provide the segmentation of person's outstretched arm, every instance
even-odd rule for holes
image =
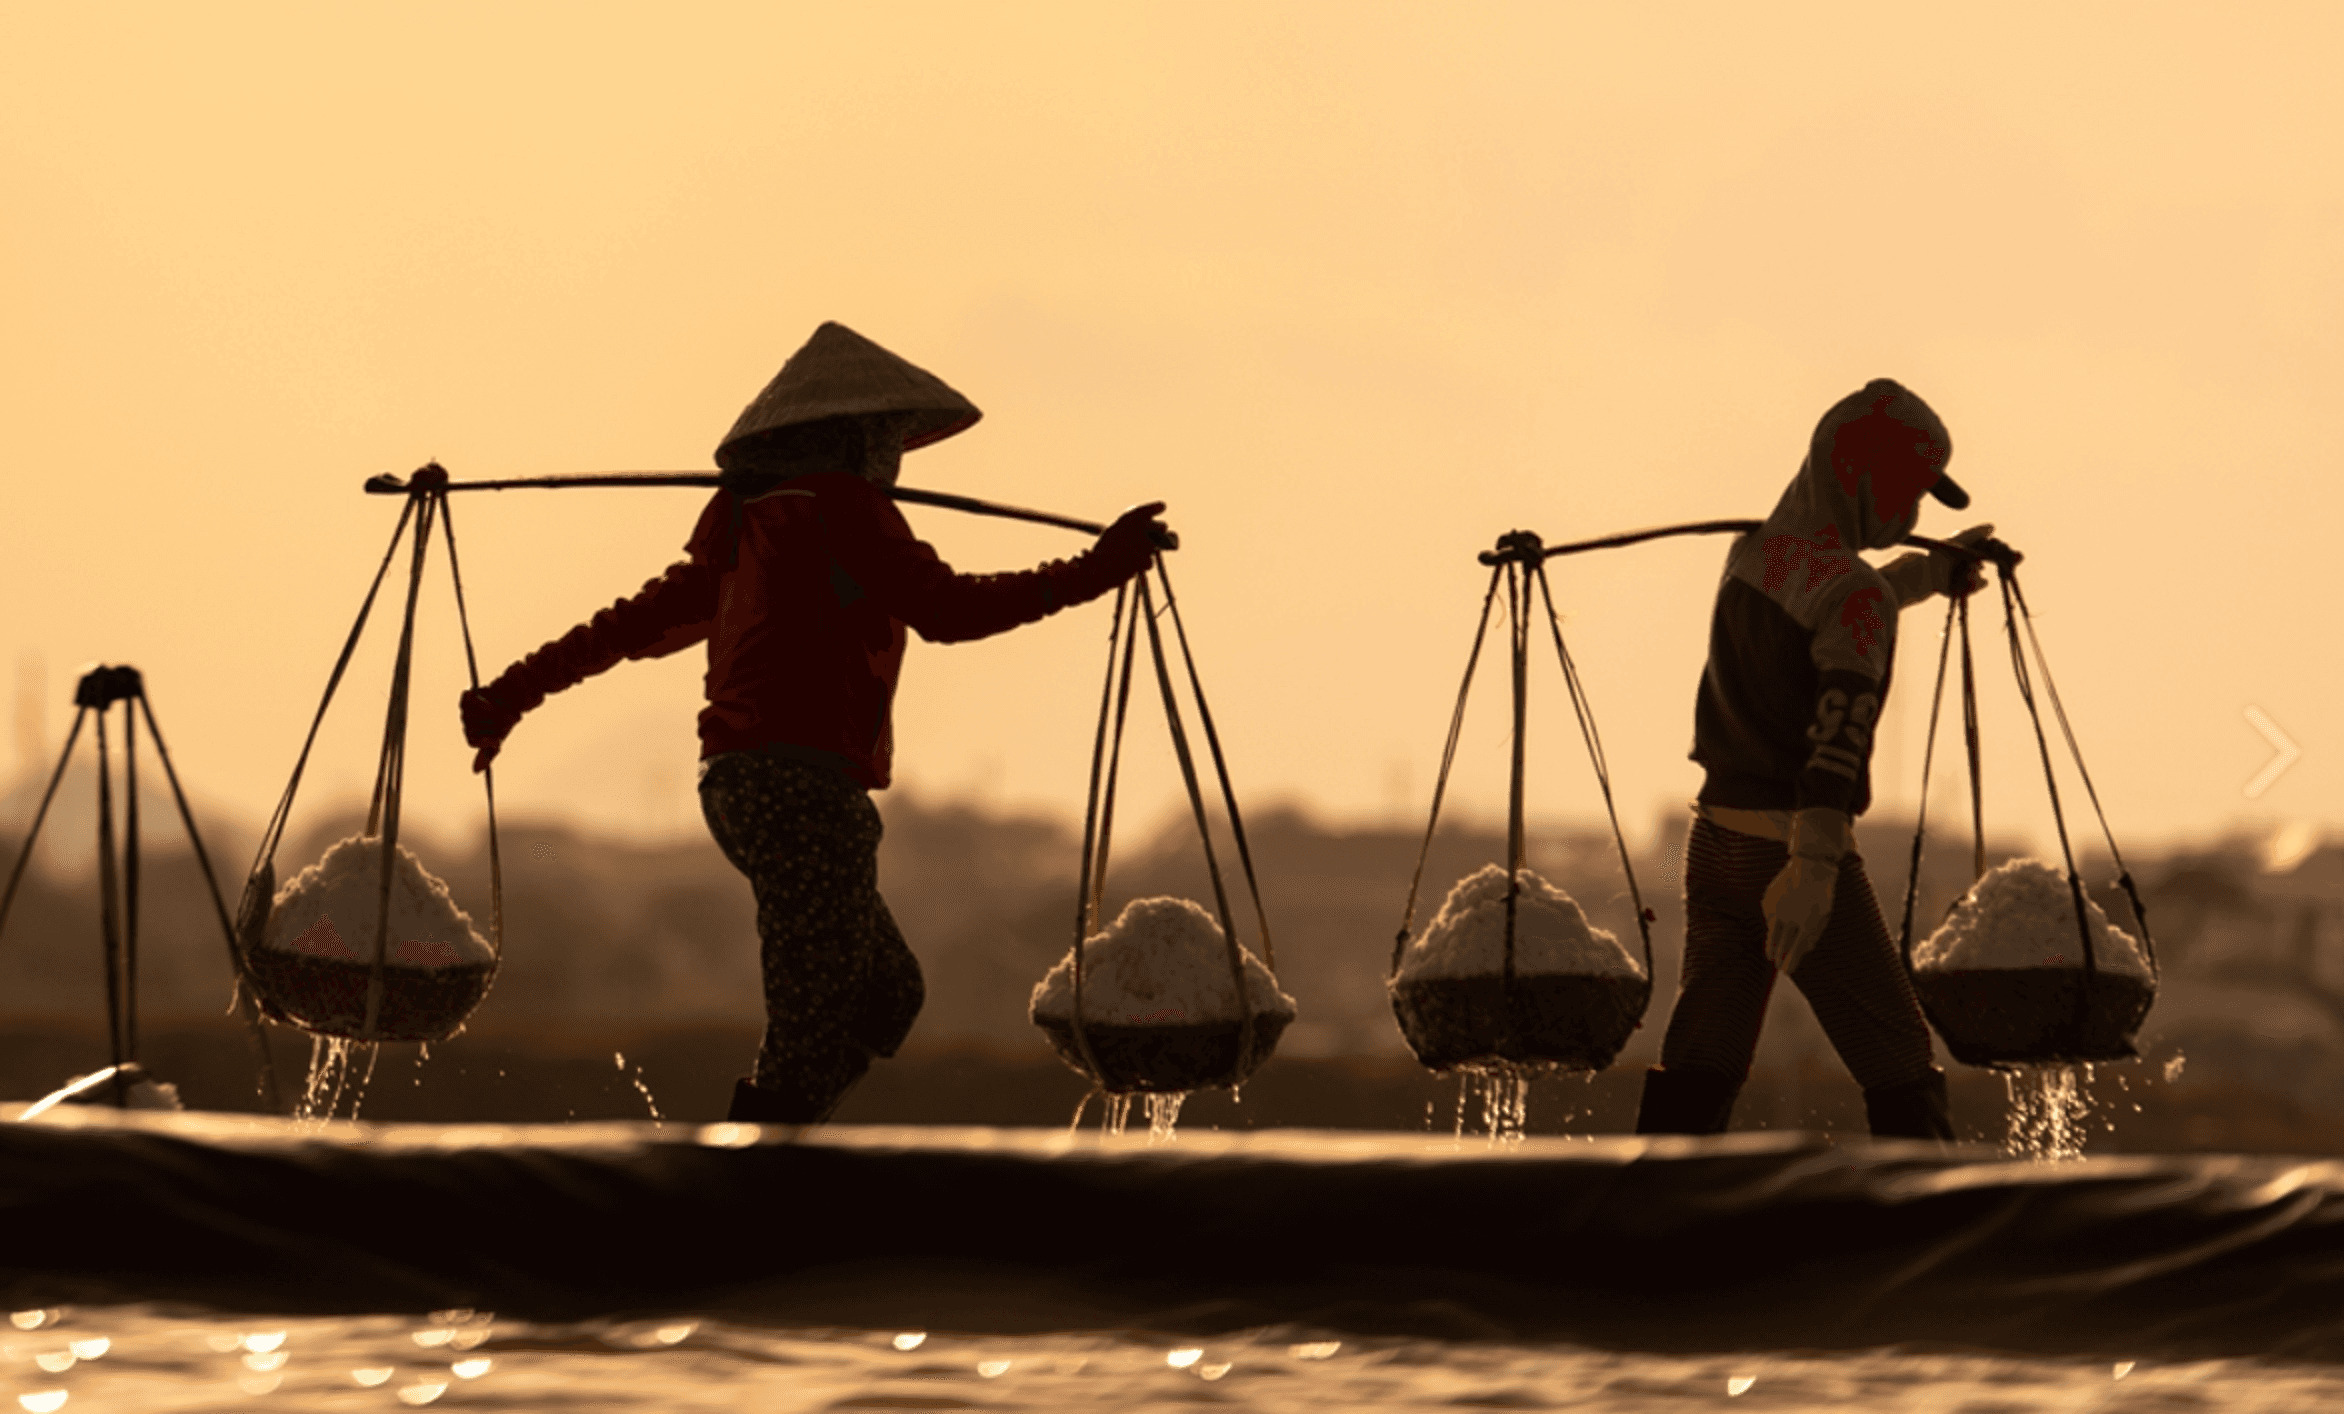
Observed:
[[[1982,561],[1958,557],[1938,549],[1910,552],[1880,567],[1880,572],[1895,594],[1900,608],[1908,607],[1939,594],[1969,595],[1983,586]],[[1981,523],[1950,537],[1949,543],[1969,547],[1980,545],[1992,536],[1994,526]]]
[[[706,640],[714,620],[720,572],[702,548],[705,537],[694,534],[691,558],[674,564],[632,596],[617,601],[587,621],[517,661],[486,686],[462,694],[460,706],[467,742],[478,749],[473,768],[477,772],[490,763],[519,719],[550,696],[626,660],[663,657]]]
[[[1151,565],[1164,502],[1153,502],[1128,509],[1080,555],[1024,571],[995,574],[958,574],[930,546],[912,537],[893,506],[874,493],[869,497],[826,497],[821,508],[828,540],[842,571],[887,612],[931,642],[959,642],[986,637],[1105,595]]]

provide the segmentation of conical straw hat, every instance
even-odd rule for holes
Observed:
[[[745,442],[776,429],[836,416],[893,413],[907,414],[913,422],[903,444],[906,451],[943,439],[977,422],[981,410],[941,380],[837,322],[824,322],[741,414],[716,451],[718,466],[731,470]]]

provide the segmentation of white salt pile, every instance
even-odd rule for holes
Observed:
[[[2078,931],[2073,897],[2065,873],[2040,860],[2020,859],[2004,863],[1984,876],[1956,906],[1944,924],[1913,950],[1915,969],[1958,970],[2083,967],[2083,943]],[[2103,908],[2086,898],[2096,968],[2148,979],[2151,971],[2136,939],[2111,924]]]
[[[275,951],[371,964],[374,955],[382,849],[381,840],[352,836],[332,845],[318,863],[303,870],[277,893],[261,946]],[[493,962],[489,945],[474,931],[469,916],[455,904],[445,883],[425,870],[415,855],[401,844],[392,873],[387,962],[410,967],[433,968]]]
[[[1394,981],[1498,975],[1503,972],[1506,917],[1507,873],[1493,863],[1456,883],[1433,921],[1409,943]],[[1579,903],[1532,871],[1523,869],[1515,909],[1515,974],[1543,974],[1643,976],[1643,969],[1611,932],[1590,925]]]
[[[1083,1019],[1119,1025],[1167,1025],[1235,1022],[1241,1019],[1223,931],[1212,916],[1191,900],[1155,896],[1131,901],[1112,925],[1084,942]],[[1073,958],[1071,950],[1031,993],[1030,1016],[1036,1020],[1069,1021],[1072,1013]],[[1296,1006],[1257,957],[1241,948],[1248,997],[1255,1015],[1295,1016]]]

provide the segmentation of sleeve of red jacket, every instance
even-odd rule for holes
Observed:
[[[913,537],[898,511],[877,490],[859,484],[824,488],[819,503],[829,546],[846,576],[890,615],[934,643],[980,639],[1042,618],[1060,609],[1090,601],[1115,588],[1117,581],[1092,552],[1025,571],[991,574],[964,574],[954,571],[929,545]]]
[[[626,660],[664,657],[706,640],[715,616],[721,570],[714,559],[712,531],[724,498],[720,495],[705,513],[688,546],[689,558],[674,564],[632,596],[617,601],[565,635],[546,644],[513,665],[491,685],[491,694],[504,700],[515,712],[526,712],[550,696]]]

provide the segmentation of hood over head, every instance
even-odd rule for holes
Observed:
[[[830,418],[890,415],[890,425],[904,428],[899,447],[906,451],[946,438],[974,424],[982,414],[976,406],[942,380],[841,324],[825,321],[746,408],[719,445],[715,459],[724,471],[745,470],[756,465],[759,440],[784,429]]]
[[[1950,436],[1943,422],[1920,397],[1893,380],[1882,377],[1838,402],[1819,420],[1800,471],[1768,519],[1768,528],[1818,538],[1828,529],[1837,545],[1849,549],[1885,549],[1902,541],[1914,528],[1924,492],[1957,509],[1968,504],[1968,496],[1944,473],[1951,454]]]

